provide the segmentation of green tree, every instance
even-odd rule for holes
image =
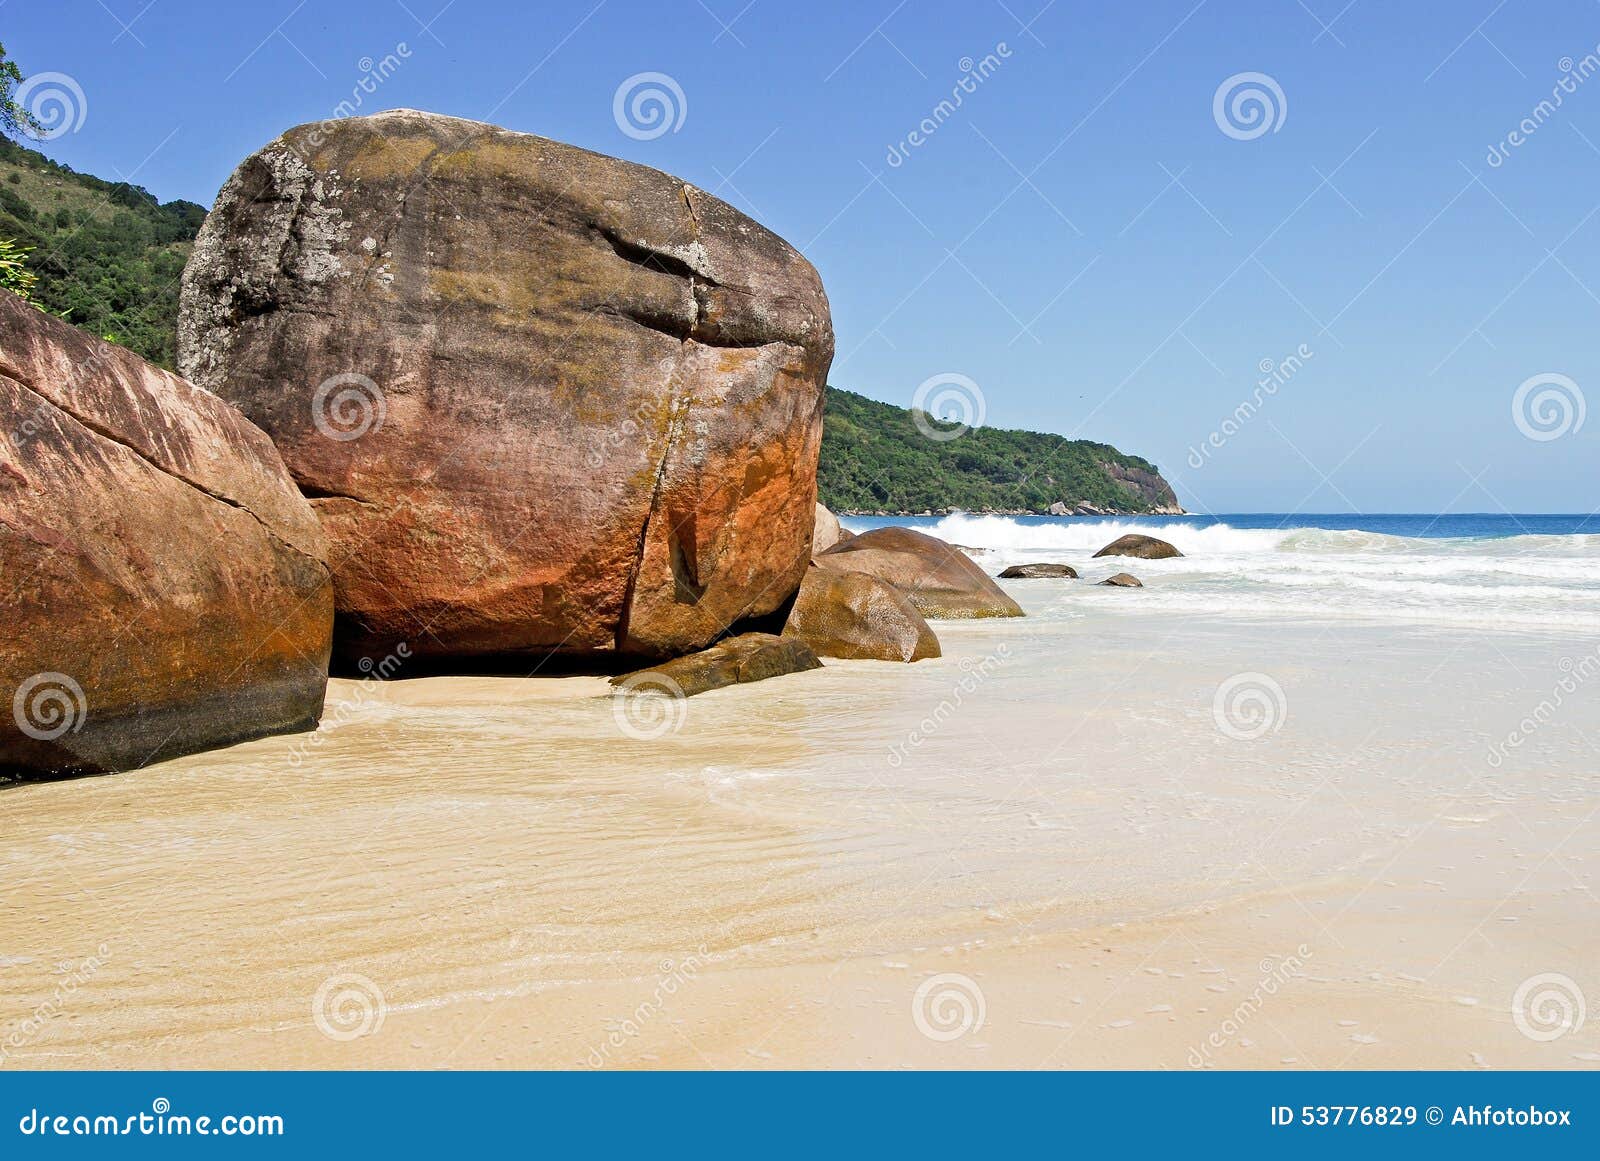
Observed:
[[[8,59],[4,46],[0,43],[0,132],[14,138],[25,135],[32,136],[41,132],[45,126],[29,111],[15,100],[15,89],[24,82],[24,76],[16,63]]]
[[[0,238],[0,288],[18,295],[27,301],[31,301],[30,295],[38,276],[26,267],[25,260],[29,251],[19,247],[10,239]]]

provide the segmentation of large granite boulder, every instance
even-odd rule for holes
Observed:
[[[711,195],[653,169],[477,122],[406,110],[298,126],[244,161],[221,191],[184,272],[179,363],[191,380],[230,399],[269,433],[328,530],[338,609],[335,650],[348,662],[408,643],[415,656],[449,659],[506,652],[671,655],[703,647],[742,620],[778,612],[796,591],[811,554],[823,387],[834,346],[828,307],[817,272],[786,242]]]
[[[793,637],[751,632],[731,637],[701,651],[611,679],[611,684],[621,696],[670,694],[675,697],[688,697],[712,690],[820,668],[821,664],[816,655],[804,642]]]
[[[1093,555],[1097,558],[1109,556],[1116,556],[1145,559],[1159,559],[1181,557],[1182,553],[1170,543],[1155,537],[1139,534],[1126,534],[1107,545]]]
[[[867,573],[817,566],[807,570],[783,633],[799,637],[821,657],[909,662],[941,656],[937,637],[910,600],[890,583]]]
[[[888,582],[905,595],[922,616],[933,619],[956,619],[1021,616],[1024,611],[975,563],[956,546],[906,527],[885,527],[867,531],[838,544],[816,558],[823,568],[865,573]]]
[[[332,589],[323,534],[268,438],[220,399],[23,303],[15,295],[0,292],[0,625],[0,774],[43,777],[112,771],[268,734],[314,728],[323,704],[332,627]]]

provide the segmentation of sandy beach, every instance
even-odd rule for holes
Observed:
[[[1597,963],[1595,706],[1580,693],[1509,750],[1490,756],[1594,647],[1564,632],[1281,613],[1199,616],[1163,607],[1160,562],[1147,562],[1144,593],[1037,581],[1008,585],[1028,619],[939,625],[945,656],[908,667],[863,661],[656,706],[613,700],[601,678],[448,677],[332,683],[323,727],[112,777],[0,789],[0,1063],[7,1067],[642,1067],[1593,1068],[1600,1064],[1600,1020],[1575,1028],[1561,990]]]

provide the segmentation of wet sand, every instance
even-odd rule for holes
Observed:
[[[269,739],[116,777],[0,789],[0,1067],[1580,1067],[1600,1065],[1600,1016],[1576,1028],[1565,982],[1598,996],[1596,709],[1573,701],[1496,767],[1487,750],[1548,694],[1575,646],[1557,636],[1108,616],[940,626],[946,657],[907,668],[858,662],[653,708],[615,703],[599,679],[433,678],[387,683],[335,681],[323,730],[310,737]],[[1269,675],[1283,697],[1260,736],[1229,736],[1212,712],[1217,690],[1241,674]]]

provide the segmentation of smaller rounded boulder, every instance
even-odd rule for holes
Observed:
[[[1169,542],[1153,537],[1140,534],[1127,534],[1115,540],[1094,554],[1094,558],[1116,556],[1146,559],[1164,559],[1184,556],[1181,552]]]

